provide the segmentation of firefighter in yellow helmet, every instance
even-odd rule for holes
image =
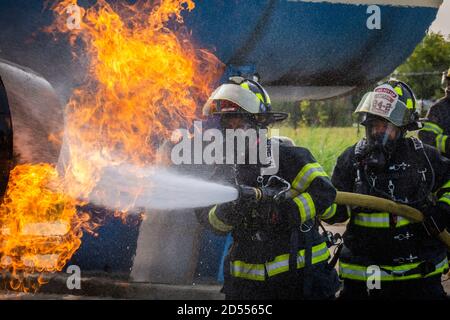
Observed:
[[[446,295],[441,284],[441,275],[448,269],[447,252],[446,248],[435,236],[450,224],[450,161],[442,156],[433,148],[412,137],[406,137],[406,132],[418,129],[419,116],[415,109],[415,99],[412,90],[403,82],[392,80],[379,86],[365,95],[355,112],[363,116],[362,122],[366,130],[366,137],[353,146],[344,151],[339,157],[332,176],[332,182],[339,191],[352,192],[380,197],[411,206],[423,212],[426,217],[426,223],[414,223],[406,219],[387,212],[378,212],[367,208],[339,206],[335,215],[327,221],[331,223],[343,222],[349,220],[344,237],[344,248],[340,257],[339,272],[345,286],[340,296],[345,299],[395,299],[399,298],[428,299],[445,299]]]
[[[270,143],[279,145],[279,167],[276,174],[261,174],[261,165],[237,164],[233,166],[235,175],[232,183],[239,186],[240,196],[236,201],[217,205],[204,211],[198,216],[218,234],[232,234],[233,242],[224,264],[224,292],[227,299],[333,299],[339,286],[337,275],[333,267],[328,265],[330,254],[325,239],[320,233],[318,228],[320,219],[326,219],[331,216],[336,208],[333,204],[336,192],[327,175],[307,149],[294,146],[292,141],[284,137],[270,139]],[[285,119],[285,114],[272,111],[270,99],[266,91],[258,82],[241,77],[232,77],[229,82],[216,89],[204,107],[204,115],[209,118],[216,117],[220,121],[222,129],[263,129],[272,123]],[[267,138],[259,136],[258,143]]]

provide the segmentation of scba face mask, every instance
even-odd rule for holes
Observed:
[[[398,140],[404,135],[400,128],[385,120],[379,119],[374,119],[366,123],[366,135],[368,143],[368,152],[367,165],[372,169],[376,171],[383,170],[385,167],[390,157],[395,150]]]

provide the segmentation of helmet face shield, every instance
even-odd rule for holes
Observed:
[[[402,130],[398,127],[394,125],[386,120],[377,118],[372,118],[365,123],[366,129],[366,136],[370,145],[378,145],[384,147],[388,147],[395,143],[402,135]]]
[[[366,93],[354,113],[365,113],[374,115],[385,119],[396,126],[401,127],[408,125],[411,121],[412,114],[414,111],[412,106],[408,106],[403,102],[399,100],[397,93],[387,88],[380,88],[379,91]]]

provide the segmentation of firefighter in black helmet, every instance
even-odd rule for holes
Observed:
[[[419,138],[425,143],[435,147],[446,157],[450,157],[450,139],[447,138],[450,134],[450,69],[442,74],[442,85],[445,92],[445,96],[430,107],[426,117],[427,119],[424,124],[424,128],[419,132]]]
[[[414,223],[406,219],[387,212],[377,212],[368,208],[339,206],[335,215],[327,221],[331,223],[349,221],[344,236],[345,245],[340,258],[339,268],[340,276],[344,281],[344,288],[341,294],[341,298],[354,299],[379,298],[388,299],[405,298],[428,299],[444,299],[446,295],[441,284],[441,275],[448,267],[446,248],[435,236],[448,225],[450,214],[450,161],[439,154],[436,149],[422,144],[420,140],[405,136],[408,130],[417,130],[419,117],[415,107],[415,99],[412,90],[403,82],[392,80],[377,87],[365,95],[355,112],[361,114],[366,131],[366,137],[345,151],[339,157],[332,176],[332,182],[339,191],[353,192],[384,198],[419,209],[426,217],[426,223]]]
[[[284,137],[270,139],[271,144],[279,144],[278,162],[278,170],[276,174],[266,174],[262,173],[260,164],[253,166],[247,163],[234,165],[234,185],[239,185],[241,196],[234,202],[219,204],[200,213],[200,218],[216,232],[220,234],[232,233],[233,242],[224,264],[224,292],[227,299],[323,299],[334,298],[339,285],[336,270],[327,266],[330,255],[325,238],[318,232],[318,221],[332,215],[336,207],[333,203],[336,193],[327,175],[308,150],[303,148],[294,146],[291,140]],[[218,118],[223,129],[265,129],[269,124],[285,119],[287,114],[272,112],[270,99],[267,93],[258,82],[241,77],[232,77],[229,82],[219,87],[211,96],[204,108],[204,115],[209,118]],[[253,198],[245,196],[247,190],[259,190],[258,196]],[[258,143],[267,138],[259,136]]]

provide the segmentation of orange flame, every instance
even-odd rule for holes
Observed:
[[[133,6],[123,4],[118,4],[115,10],[104,0],[100,0],[95,7],[82,11],[83,18],[74,34],[80,39],[90,60],[87,82],[75,91],[67,106],[67,114],[68,124],[66,134],[70,148],[70,181],[71,191],[77,185],[75,196],[86,197],[95,185],[102,168],[107,164],[129,163],[139,165],[148,164],[155,160],[157,147],[172,134],[173,129],[189,126],[196,115],[200,101],[205,101],[211,90],[211,86],[221,72],[221,64],[213,55],[203,50],[197,50],[189,40],[189,35],[180,27],[176,33],[166,26],[170,22],[182,23],[181,10],[193,10],[194,6],[193,0],[164,0],[153,6],[148,2],[139,2]],[[72,0],[64,0],[54,7],[55,12],[62,13],[69,6],[77,3]],[[68,32],[66,19],[62,18],[54,27],[56,31]]]
[[[8,272],[10,276],[9,287],[15,290],[34,291],[38,284],[32,281],[25,281],[27,276],[37,272],[48,272],[61,271],[63,267],[80,245],[83,224],[88,222],[88,217],[77,214],[75,201],[60,192],[62,182],[53,166],[46,164],[36,165],[19,165],[12,170],[7,192],[0,208],[0,251],[1,255],[0,266],[4,273]]]
[[[182,10],[192,11],[195,6],[193,0],[138,1],[135,5],[120,3],[113,6],[102,0],[98,0],[95,6],[85,9],[79,7],[81,15],[78,28],[68,30],[68,6],[78,5],[76,0],[63,0],[51,6],[56,14],[55,24],[45,30],[56,36],[62,33],[68,35],[75,55],[81,61],[87,58],[88,64],[86,82],[74,90],[66,109],[65,141],[69,156],[64,162],[64,179],[58,176],[56,168],[47,164],[19,166],[15,168],[11,176],[7,194],[0,210],[1,245],[0,250],[0,267],[16,275],[20,272],[49,272],[60,271],[80,245],[80,240],[83,230],[93,230],[95,225],[87,214],[77,213],[76,206],[91,193],[99,180],[104,167],[126,163],[140,166],[152,164],[157,158],[157,150],[162,143],[170,138],[173,130],[189,126],[198,113],[200,104],[206,100],[214,84],[223,71],[223,66],[214,55],[204,50],[197,50],[190,39],[190,33],[183,27]],[[23,284],[11,283],[11,288],[26,290]]]

